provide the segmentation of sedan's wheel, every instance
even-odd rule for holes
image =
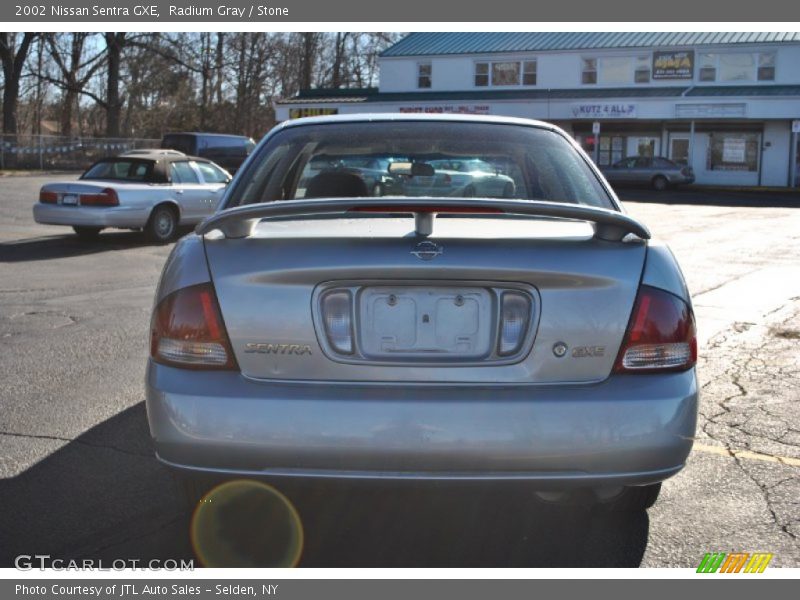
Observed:
[[[653,188],[658,191],[662,191],[666,190],[668,186],[668,182],[666,178],[662,176],[656,176],[652,181]]]
[[[144,230],[146,238],[151,242],[162,243],[170,241],[174,236],[177,230],[177,217],[176,212],[173,208],[163,205],[155,208]]]
[[[98,227],[78,226],[73,226],[74,231],[78,237],[84,240],[96,240],[102,228]]]
[[[598,494],[598,501],[596,506],[602,510],[610,512],[639,512],[647,509],[653,506],[659,495],[662,483],[650,484],[652,485],[624,487],[618,494],[606,499]]]
[[[503,193],[502,197],[508,199],[513,198],[515,194],[515,185],[511,182],[507,182],[503,189]]]
[[[375,183],[372,189],[372,196],[379,197],[383,196],[384,194],[384,190],[382,184],[379,183]]]

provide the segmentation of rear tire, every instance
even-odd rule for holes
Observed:
[[[598,502],[597,507],[608,512],[640,512],[652,507],[658,498],[662,484],[658,483],[642,486],[634,486],[626,487],[617,495],[607,500]]]
[[[668,180],[664,177],[659,175],[653,178],[652,183],[653,188],[657,191],[665,191],[668,186]]]
[[[166,243],[172,240],[177,232],[178,224],[178,215],[176,210],[170,205],[162,204],[153,210],[144,229],[145,236],[148,241],[156,243]]]
[[[78,226],[73,226],[74,231],[80,239],[89,241],[97,239],[102,228],[98,227]]]

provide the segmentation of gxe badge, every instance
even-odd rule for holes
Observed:
[[[443,252],[443,248],[432,241],[427,240],[425,241],[419,242],[411,252],[411,254],[424,261],[429,261],[442,254]]]

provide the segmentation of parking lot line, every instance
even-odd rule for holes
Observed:
[[[722,446],[712,446],[695,443],[693,449],[703,452],[715,454],[727,457],[778,463],[796,467],[800,467],[800,459],[790,457],[776,456],[743,450],[732,450]]]

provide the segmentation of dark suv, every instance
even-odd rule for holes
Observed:
[[[169,133],[164,135],[161,144],[161,148],[178,150],[190,156],[198,156],[209,159],[232,173],[239,168],[255,146],[253,139],[245,136],[210,133]]]

